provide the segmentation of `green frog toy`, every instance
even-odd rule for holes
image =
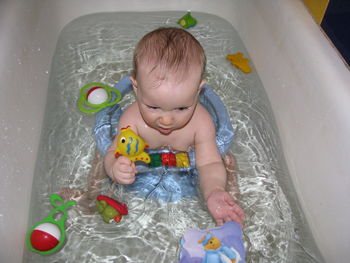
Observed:
[[[185,29],[195,26],[197,24],[197,20],[192,16],[190,11],[187,12],[189,13],[187,13],[177,21],[178,24],[184,28],[187,28]]]
[[[128,213],[128,207],[123,203],[117,201],[107,196],[103,195],[98,195],[96,199],[97,199],[96,203],[98,211],[102,216],[104,222],[109,223],[111,223],[113,220],[118,223],[121,221],[123,215],[127,215]]]

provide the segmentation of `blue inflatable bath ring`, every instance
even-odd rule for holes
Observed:
[[[191,165],[188,167],[171,167],[165,166],[155,167],[151,167],[143,165],[137,165],[138,172],[135,182],[130,185],[124,185],[128,190],[134,192],[138,196],[146,198],[155,198],[169,202],[173,202],[185,197],[192,197],[198,195],[197,185],[198,183],[198,174],[195,165],[195,157],[194,150],[188,153]],[[234,137],[234,133],[227,110],[218,95],[205,84],[200,93],[200,102],[208,111],[211,115],[216,128],[216,144],[222,156],[230,149]],[[96,120],[94,132],[97,148],[104,157],[108,148],[112,143],[114,138],[117,133],[119,119],[123,112],[119,103],[99,111],[96,115]],[[113,88],[119,90],[123,98],[127,94],[132,91],[132,84],[130,78],[126,76],[119,81]],[[167,150],[149,150],[148,154],[165,153],[170,152]]]

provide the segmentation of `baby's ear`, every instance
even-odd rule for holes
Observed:
[[[200,92],[203,87],[207,82],[207,80],[206,79],[202,79],[199,86],[198,91],[199,94]]]
[[[137,96],[137,82],[135,77],[134,76],[130,76],[130,78],[132,85],[134,91]]]

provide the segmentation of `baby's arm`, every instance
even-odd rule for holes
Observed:
[[[219,152],[216,145],[215,136],[215,127],[211,118],[205,113],[200,119],[202,120],[197,124],[197,128],[195,136],[196,161],[200,179],[200,186],[203,196],[207,203],[208,209],[218,225],[220,225],[227,221],[235,221],[241,225],[243,225],[244,213],[242,209],[236,204],[232,196],[225,190],[227,181],[226,170]]]
[[[106,154],[104,158],[104,165],[107,175],[114,181],[120,184],[132,184],[135,180],[135,175],[137,172],[135,165],[130,159],[124,156],[120,156],[116,158],[114,153],[117,146],[117,141],[118,133],[112,144],[108,149]],[[122,115],[118,123],[118,132],[120,129],[129,125],[135,131],[137,131],[135,123],[135,119],[133,118],[134,114],[132,114],[133,106],[130,106]]]

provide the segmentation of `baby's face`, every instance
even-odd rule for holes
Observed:
[[[142,116],[147,125],[157,130],[161,133],[166,135],[172,133],[170,132],[183,128],[190,121],[198,102],[198,98],[201,86],[205,83],[201,78],[201,71],[200,67],[194,67],[189,74],[182,74],[184,75],[180,81],[179,78],[179,74],[173,74],[169,73],[165,78],[161,79],[159,74],[156,72],[149,73],[149,69],[145,67],[143,70],[139,70],[136,80],[133,80],[134,88],[136,93],[138,105]]]

